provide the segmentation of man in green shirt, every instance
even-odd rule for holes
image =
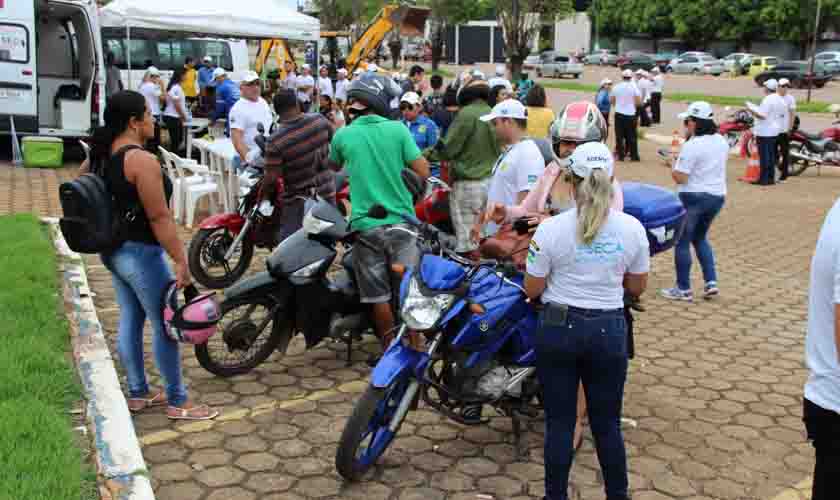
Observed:
[[[460,109],[446,135],[428,155],[433,160],[450,160],[450,175],[453,182],[450,198],[450,213],[457,240],[457,252],[472,256],[478,251],[478,246],[470,237],[470,231],[480,215],[486,199],[488,186],[493,166],[500,152],[492,126],[479,120],[481,116],[489,114],[491,110],[487,102],[490,90],[486,81],[480,78],[473,77],[467,85],[460,90],[458,97]]]
[[[338,130],[331,144],[330,161],[337,167],[344,167],[349,176],[350,194],[352,202],[352,218],[362,217],[376,204],[384,206],[389,214],[383,219],[360,218],[352,228],[362,231],[360,235],[369,245],[358,244],[354,248],[354,264],[362,303],[372,303],[376,331],[386,349],[391,340],[394,321],[391,305],[391,272],[389,264],[415,265],[419,256],[415,233],[412,228],[402,222],[401,215],[414,215],[412,197],[403,180],[402,172],[407,166],[424,179],[429,176],[429,165],[416,145],[409,131],[402,123],[386,118],[390,113],[390,101],[399,93],[399,87],[394,88],[391,81],[381,76],[369,73],[352,83],[348,91],[350,125]]]

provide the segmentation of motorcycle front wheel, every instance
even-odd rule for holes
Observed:
[[[280,306],[267,296],[255,299],[227,300],[220,305],[221,313],[216,332],[206,343],[196,345],[194,349],[197,360],[204,369],[218,376],[227,377],[248,373],[267,359],[279,347],[283,352],[290,341],[292,333],[291,325],[286,321],[277,321],[277,311]]]
[[[246,236],[241,243],[240,247],[232,256],[230,260],[224,258],[226,253],[234,241],[235,237],[227,228],[220,227],[209,229],[201,229],[190,242],[188,253],[188,264],[192,275],[199,284],[211,289],[223,289],[232,285],[242,277],[250,265],[254,251],[254,242]]]
[[[798,152],[796,153],[810,154],[807,148],[801,141],[791,141],[789,146],[790,156],[789,170],[788,175],[793,176],[798,176],[801,174],[811,166],[811,162],[803,158],[797,158],[791,153]]]
[[[340,475],[350,481],[357,481],[370,470],[391,444],[401,425],[404,417],[398,422],[392,422],[403,399],[409,396],[407,390],[410,384],[410,379],[407,375],[394,380],[387,388],[379,388],[369,385],[357,403],[342,433],[336,452],[336,468]],[[397,426],[395,431],[389,430],[393,423]]]

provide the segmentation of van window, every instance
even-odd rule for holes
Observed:
[[[769,58],[766,60],[766,64],[769,66],[770,65],[774,65],[778,64],[778,59],[776,58]]]
[[[29,63],[29,33],[26,27],[22,25],[7,23],[0,23],[0,61],[6,62],[25,63]]]

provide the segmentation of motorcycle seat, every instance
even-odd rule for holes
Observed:
[[[824,140],[828,140],[829,139],[825,139],[819,134],[810,133],[802,130],[798,130],[801,135],[809,140],[816,142],[819,142]]]

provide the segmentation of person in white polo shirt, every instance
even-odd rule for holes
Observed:
[[[781,120],[782,130],[778,137],[778,153],[780,158],[779,167],[781,174],[779,180],[781,182],[785,181],[789,176],[790,152],[790,133],[793,127],[796,113],[796,99],[789,93],[790,81],[786,78],[781,78],[778,83],[777,93],[784,101],[786,105],[786,114]]]
[[[335,97],[336,103],[342,111],[347,100],[347,92],[351,81],[347,79],[348,71],[344,68],[337,69],[337,80],[335,83]]]
[[[639,125],[642,127],[650,127],[651,123],[647,109],[649,105],[653,85],[648,73],[641,69],[636,72],[636,84],[639,89],[641,96],[640,96],[642,105],[637,110],[639,121]]]
[[[804,401],[803,416],[808,438],[815,448],[816,460],[813,476],[812,500],[835,500],[840,490],[840,199],[827,214],[811,263],[807,334],[805,343],[806,361],[810,374],[804,388]]]
[[[232,142],[239,156],[240,164],[252,162],[260,152],[255,140],[258,134],[258,125],[262,124],[265,135],[269,133],[273,120],[273,116],[269,106],[260,94],[260,76],[255,71],[247,71],[240,83],[240,98],[230,110],[229,119]]]
[[[166,96],[163,83],[161,79],[159,70],[155,66],[150,66],[146,71],[142,82],[138,90],[143,95],[146,100],[147,106],[155,121],[154,138],[150,140],[148,146],[151,151],[156,155],[158,154],[157,148],[160,146],[160,128],[163,121],[162,116],[162,106],[166,101]]]
[[[614,86],[611,93],[610,100],[614,113],[617,161],[623,161],[628,153],[632,161],[636,162],[640,161],[638,150],[636,117],[638,108],[642,105],[641,93],[633,81],[633,72],[629,69],[622,72],[622,82]]]
[[[491,236],[498,231],[499,225],[492,221],[487,222],[486,207],[495,204],[501,204],[505,206],[518,205],[536,185],[545,168],[545,160],[536,143],[527,137],[527,114],[525,106],[517,100],[509,99],[495,105],[489,114],[479,117],[482,122],[492,122],[499,145],[503,147],[502,153],[493,166],[484,209],[472,232],[473,240],[478,241],[484,228],[484,236]]]
[[[301,108],[304,113],[308,112],[312,102],[316,82],[312,74],[311,66],[308,64],[302,64],[302,74],[296,78],[296,87],[298,99],[301,105]]]
[[[748,111],[757,118],[754,128],[754,132],[757,141],[761,171],[760,179],[752,184],[767,186],[775,184],[775,171],[777,160],[777,139],[783,128],[782,121],[786,115],[787,104],[776,92],[779,83],[774,79],[770,79],[765,82],[764,87],[765,96],[759,107],[748,106]]]
[[[334,92],[333,83],[329,76],[329,71],[327,65],[322,65],[319,70],[319,75],[317,83],[319,95],[324,95],[329,96],[332,100],[335,97]]]
[[[718,133],[717,126],[713,120],[713,110],[707,102],[699,101],[691,104],[686,111],[678,116],[684,123],[687,139],[681,150],[672,171],[672,178],[678,184],[679,197],[687,212],[685,229],[676,246],[674,256],[677,277],[676,287],[659,292],[664,297],[672,300],[693,301],[693,294],[690,281],[692,261],[691,250],[693,246],[701,267],[705,283],[703,297],[708,300],[719,294],[714,252],[707,238],[712,223],[723,207],[727,191],[726,171],[729,149],[726,139]],[[666,165],[670,166],[670,160],[665,160]]]
[[[650,104],[652,119],[652,124],[661,124],[661,107],[662,95],[664,87],[664,77],[661,72],[660,68],[657,66],[652,69],[653,76],[652,80],[653,84],[651,89]]]

